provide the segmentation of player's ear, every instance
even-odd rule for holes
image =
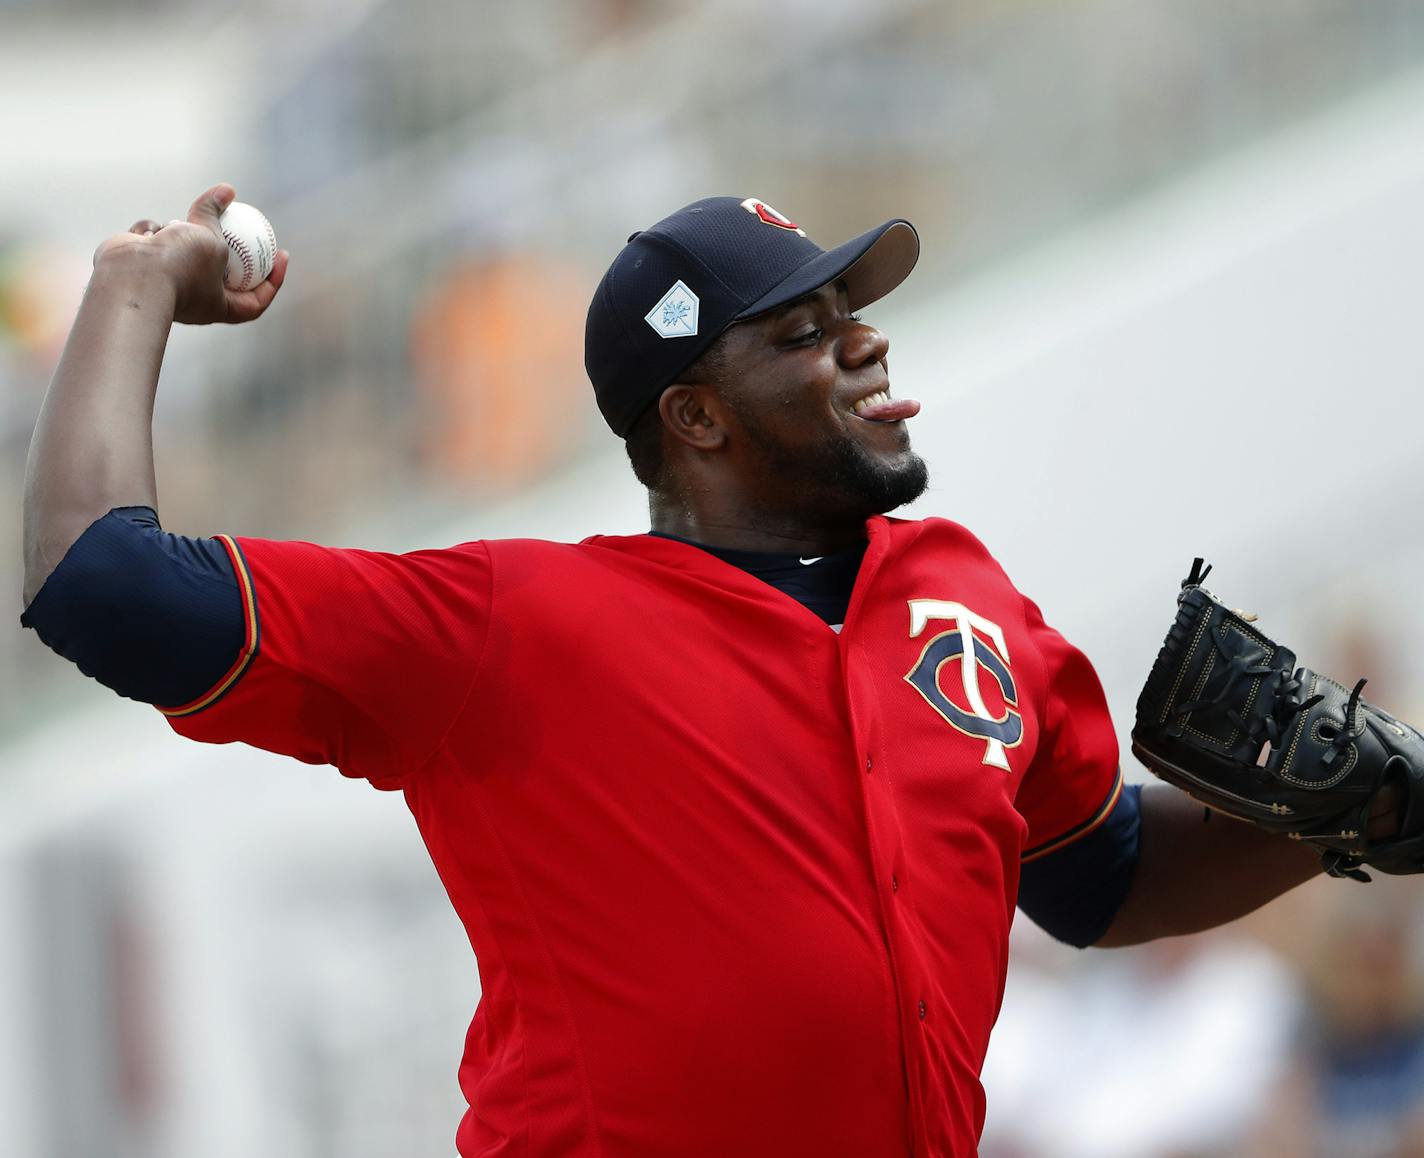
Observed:
[[[705,451],[717,449],[726,442],[725,405],[711,386],[700,384],[674,384],[663,391],[658,404],[664,426],[679,440],[692,448]]]

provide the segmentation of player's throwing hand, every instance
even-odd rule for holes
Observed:
[[[100,244],[94,255],[94,268],[120,268],[173,294],[174,320],[185,324],[238,323],[254,320],[269,307],[285,277],[288,253],[278,249],[270,277],[250,290],[241,291],[225,288],[224,277],[229,251],[217,221],[236,195],[232,186],[222,182],[205,191],[192,203],[186,221],[175,221],[166,226],[147,219],[136,222],[128,231],[113,235]]]

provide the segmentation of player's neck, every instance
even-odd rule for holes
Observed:
[[[859,520],[832,525],[820,524],[813,525],[787,514],[724,504],[712,504],[702,510],[697,503],[662,499],[650,496],[651,530],[710,546],[735,550],[806,555],[830,554],[864,541],[866,535],[864,522]]]

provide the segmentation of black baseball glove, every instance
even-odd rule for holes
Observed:
[[[1296,656],[1253,627],[1254,617],[1228,609],[1201,585],[1210,569],[1197,559],[1178,596],[1179,611],[1139,698],[1131,747],[1151,771],[1211,808],[1316,846],[1329,874],[1368,880],[1361,864],[1399,875],[1424,871],[1424,735],[1361,698],[1363,678],[1351,690],[1309,669],[1296,667]],[[1397,835],[1371,840],[1369,830],[1376,797],[1387,787],[1403,803]]]

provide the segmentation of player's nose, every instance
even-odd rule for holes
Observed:
[[[851,370],[872,362],[882,362],[888,357],[889,341],[885,334],[877,328],[863,322],[853,321],[849,324],[840,346],[842,364]]]

